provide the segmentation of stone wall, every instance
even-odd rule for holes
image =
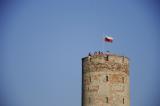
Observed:
[[[82,59],[82,106],[129,106],[130,102],[129,95],[129,69],[128,58],[127,58],[123,56],[113,55],[109,54],[111,55],[95,55],[86,57]]]

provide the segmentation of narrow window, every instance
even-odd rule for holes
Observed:
[[[123,105],[125,101],[124,102],[124,97],[123,100]]]
[[[124,77],[122,77],[122,81],[124,84]]]
[[[109,103],[108,97],[106,97],[106,103]]]
[[[89,79],[91,83],[91,75],[89,78]]]
[[[106,82],[108,82],[108,76],[106,76]]]

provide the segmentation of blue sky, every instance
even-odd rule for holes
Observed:
[[[131,106],[159,106],[160,93],[159,92],[160,87],[159,70],[159,45],[160,23],[159,2],[155,0],[151,1],[147,0],[99,0],[54,0],[50,1],[48,0],[40,1],[32,0],[24,1],[9,0],[5,1],[0,1],[0,60],[0,102],[2,106],[77,106],[81,106],[81,58],[86,56],[89,52],[100,51],[98,50],[104,51],[108,50],[113,53],[117,54],[124,55],[130,58],[130,66]],[[106,44],[102,41],[104,34],[109,34],[114,37],[114,42],[111,44]]]

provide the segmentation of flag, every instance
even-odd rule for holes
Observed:
[[[108,36],[105,36],[104,40],[105,42],[109,42],[112,43],[113,42],[113,38]]]

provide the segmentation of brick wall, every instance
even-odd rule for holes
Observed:
[[[129,95],[129,69],[128,58],[123,56],[113,55],[109,54],[111,55],[94,55],[86,57],[82,59],[82,106],[129,106],[130,102]]]

